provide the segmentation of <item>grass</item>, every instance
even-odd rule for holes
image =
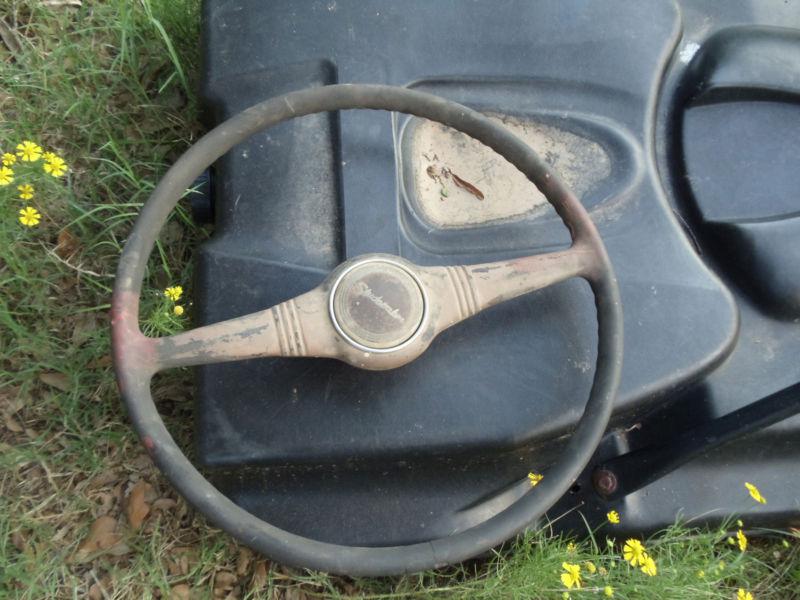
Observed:
[[[8,151],[21,139],[31,139],[64,157],[72,169],[65,178],[46,177],[35,166],[16,165],[19,181],[0,189],[0,592],[1,598],[286,598],[562,598],[561,574],[564,561],[581,565],[584,585],[572,598],[601,597],[605,585],[613,586],[616,598],[734,598],[739,587],[752,590],[756,598],[792,598],[800,586],[800,548],[793,538],[754,542],[744,554],[726,542],[725,533],[674,527],[646,543],[659,568],[658,576],[649,577],[620,559],[620,543],[607,545],[614,528],[607,525],[568,551],[567,541],[544,529],[530,533],[489,559],[407,577],[357,580],[290,570],[256,556],[211,527],[175,494],[142,452],[123,415],[110,367],[107,314],[115,264],[135,215],[168,164],[197,137],[198,0],[84,0],[80,8],[7,0],[0,48],[0,150]],[[142,321],[151,334],[175,332],[187,326],[191,315],[191,248],[208,234],[177,208],[150,262],[143,296]],[[184,372],[159,378],[154,393],[176,437],[187,441],[191,391]],[[40,226],[26,229],[17,222],[16,184],[33,181],[37,195],[29,202],[44,215]],[[151,511],[140,530],[130,528],[125,512],[131,487],[147,482]],[[117,523],[104,549],[88,553],[80,551],[94,523],[105,514]],[[167,285],[183,285],[186,314],[176,317],[162,291]],[[598,570],[589,575],[587,560]]]

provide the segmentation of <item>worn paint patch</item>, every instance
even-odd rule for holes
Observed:
[[[424,219],[437,228],[463,228],[520,218],[546,210],[548,203],[544,195],[520,172],[497,153],[468,136],[453,129],[431,121],[417,120],[409,129],[409,137],[403,141],[409,145],[403,154],[411,159],[404,167],[412,170],[410,179],[413,183],[407,190],[411,201]],[[611,159],[599,143],[570,131],[530,120],[495,114],[488,117],[510,129],[530,145],[564,180],[579,197],[594,189],[611,174]]]

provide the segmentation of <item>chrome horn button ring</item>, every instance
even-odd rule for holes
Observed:
[[[348,343],[366,352],[384,353],[398,350],[413,340],[425,320],[428,304],[424,288],[414,273],[399,262],[384,258],[370,258],[351,265],[340,274],[331,288],[329,304],[330,316],[337,331]]]

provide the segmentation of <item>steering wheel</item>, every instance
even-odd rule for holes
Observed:
[[[605,432],[620,376],[622,357],[622,312],[617,282],[603,242],[581,203],[530,147],[505,128],[463,105],[411,89],[377,85],[332,85],[289,93],[257,104],[217,126],[190,148],[167,172],[144,205],[122,253],[117,271],[111,313],[113,357],[118,385],[133,424],[152,459],[180,493],[210,521],[255,550],[285,564],[351,575],[386,575],[438,567],[468,559],[495,546],[522,531],[549,508],[569,489],[589,460]],[[565,449],[541,482],[505,509],[472,528],[426,542],[391,547],[363,547],[339,545],[303,537],[268,524],[233,503],[200,474],[170,436],[151,397],[150,382],[154,373],[170,368],[270,356],[335,358],[364,369],[388,369],[402,366],[419,356],[439,333],[493,305],[573,277],[587,279],[594,294],[598,327],[597,363],[589,400]],[[494,149],[529,178],[547,198],[570,231],[572,245],[566,250],[483,264],[424,268],[396,256],[377,254],[361,256],[339,265],[318,288],[265,310],[167,337],[152,338],[142,335],[138,321],[139,296],[148,257],[171,210],[200,173],[239,142],[268,127],[296,117],[344,109],[373,109],[411,114],[450,126]]]

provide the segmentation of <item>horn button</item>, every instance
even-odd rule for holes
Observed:
[[[337,331],[351,344],[360,349],[371,352],[388,352],[398,349],[411,340],[419,330],[425,316],[427,305],[422,286],[414,274],[399,263],[383,259],[371,259],[351,266],[341,274],[332,287],[330,299],[330,314]]]

